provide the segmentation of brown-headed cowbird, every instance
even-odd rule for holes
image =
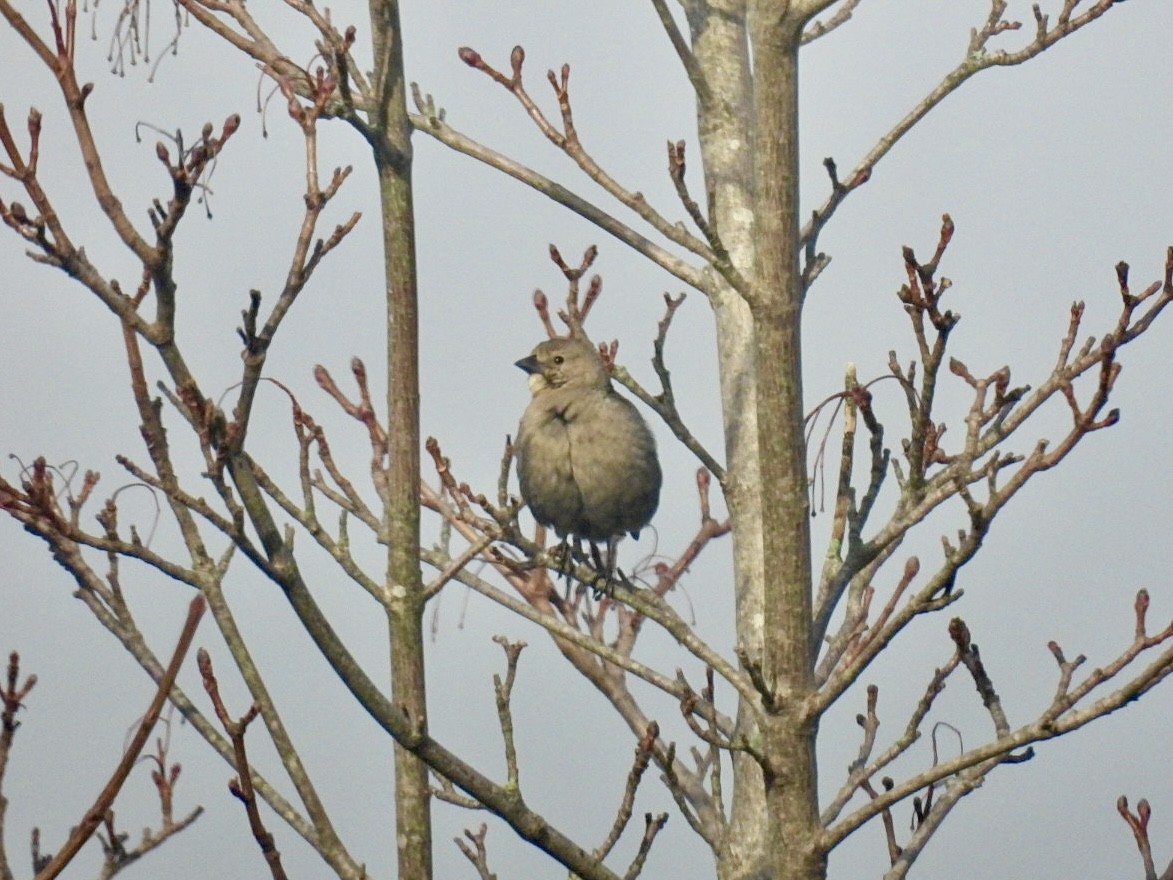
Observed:
[[[538,523],[552,527],[559,537],[609,543],[627,531],[634,536],[649,522],[657,508],[662,479],[653,436],[633,403],[616,393],[597,350],[584,338],[571,336],[545,340],[516,365],[528,373],[532,397],[518,428],[516,451],[521,493]]]

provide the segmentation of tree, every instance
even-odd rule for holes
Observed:
[[[373,5],[370,65],[355,61],[357,34],[308,4],[288,4],[314,29],[318,56],[306,66],[241,4],[180,3],[191,19],[260,63],[305,139],[306,191],[289,270],[278,291],[252,294],[242,316],[243,368],[227,398],[195,367],[203,354],[185,341],[178,233],[216,162],[228,165],[240,118],[156,148],[171,182],[169,201],[154,201],[150,234],[139,231],[106,175],[90,124],[90,91],[74,73],[76,9],[52,7],[53,25],[44,38],[3,0],[4,17],[58,79],[97,203],[132,261],[104,269],[66,224],[39,163],[64,137],[33,114],[24,145],[4,123],[5,169],[25,193],[4,202],[3,217],[40,259],[81,281],[117,319],[149,463],[122,457],[133,479],[153,488],[171,523],[157,538],[126,526],[117,492],[88,526],[97,477],[70,478],[39,460],[0,486],[0,503],[25,528],[43,538],[77,582],[82,599],[157,681],[163,673],[123,599],[120,560],[136,560],[203,594],[302,805],[295,808],[259,773],[256,791],[344,877],[362,876],[361,861],[344,845],[283,724],[223,586],[246,562],[280,588],[310,638],[363,709],[394,739],[399,876],[431,876],[429,768],[440,776],[439,797],[461,802],[464,792],[581,877],[613,877],[617,862],[529,806],[512,760],[501,783],[430,735],[424,677],[425,605],[456,580],[548,630],[558,651],[610,701],[639,742],[628,794],[654,761],[687,822],[714,851],[719,877],[822,878],[828,853],[864,823],[879,819],[886,829],[892,877],[902,877],[955,804],[1001,765],[1027,759],[1033,744],[1075,729],[1148,691],[1173,669],[1172,631],[1146,625],[1147,593],[1135,599],[1135,637],[1090,674],[1054,646],[1061,687],[1026,723],[1010,720],[962,619],[948,623],[951,654],[928,680],[904,734],[877,752],[878,690],[854,687],[871,664],[920,617],[951,609],[965,594],[961,570],[983,544],[995,515],[1033,476],[1058,464],[1087,436],[1112,424],[1118,349],[1148,329],[1173,294],[1173,257],[1142,290],[1117,266],[1121,312],[1083,346],[1083,307],[1072,307],[1057,366],[1029,379],[947,358],[957,319],[942,267],[955,232],[947,216],[934,242],[904,252],[901,300],[913,330],[913,356],[891,357],[885,384],[849,370],[842,390],[813,413],[840,413],[841,457],[831,470],[829,547],[817,572],[811,558],[812,484],[826,478],[826,441],[806,443],[800,329],[805,297],[829,264],[818,245],[825,227],[897,141],[951,93],[981,71],[1028,60],[1109,12],[1112,2],[1065,3],[1018,34],[1000,1],[977,24],[960,65],[846,174],[826,161],[827,194],[804,223],[799,209],[798,68],[799,48],[849,21],[858,3],[685,3],[683,23],[662,3],[652,2],[696,94],[700,150],[669,143],[669,177],[681,205],[669,211],[616,181],[579,139],[567,67],[550,74],[557,109],[548,112],[519,47],[508,59],[462,48],[459,58],[485,76],[468,88],[504,87],[553,145],[638,219],[627,221],[450,126],[435,101],[406,87],[397,7]],[[424,136],[474,156],[576,212],[706,298],[715,316],[724,452],[717,455],[679,412],[664,347],[682,300],[668,296],[656,346],[654,391],[643,391],[619,365],[613,374],[645,402],[700,461],[701,526],[666,563],[593,599],[588,589],[564,595],[547,570],[553,560],[507,493],[463,488],[465,464],[440,437],[421,483],[413,147]],[[387,307],[386,404],[378,407],[364,366],[354,364],[355,392],[319,367],[315,380],[370,438],[371,482],[365,490],[332,449],[306,395],[289,391],[298,446],[297,468],[286,475],[255,452],[276,332],[359,220],[344,209],[332,234],[316,232],[352,172],[323,173],[322,147],[328,119],[348,124],[369,146],[378,193]],[[666,599],[698,552],[726,532],[705,473],[715,479],[730,520],[736,650],[719,651]],[[389,698],[323,612],[322,577],[302,546],[311,541],[386,612],[391,652]],[[994,739],[941,754],[887,785],[876,778],[915,743],[945,682],[954,672],[971,677],[994,726]],[[852,697],[862,706],[863,745],[841,789],[819,798],[816,746],[823,714]],[[680,758],[631,683],[638,680],[669,696],[701,747],[693,764]],[[677,642],[690,667],[676,677],[633,658],[648,620]],[[589,278],[594,251],[580,262],[551,251],[569,286],[568,313],[587,318],[601,283]],[[512,752],[511,684],[525,670],[517,643],[506,643],[507,673],[495,690],[508,757]],[[241,759],[193,698],[172,690],[172,701],[226,759]],[[942,553],[911,552],[912,532],[927,520],[950,534]],[[1070,409],[1048,445],[1027,434],[1053,401]],[[970,390],[962,412],[940,415],[947,372]],[[133,57],[139,9],[130,7],[116,36],[123,58]],[[913,832],[898,835],[891,810],[915,799]],[[420,503],[437,518],[438,543],[421,542]],[[194,464],[176,449],[183,431],[199,448]],[[650,847],[664,822],[649,813],[643,840]],[[1148,810],[1128,821],[1141,842]],[[536,298],[540,316],[555,330],[547,299]],[[149,387],[154,375],[163,376],[161,404]],[[594,584],[587,560],[573,576]],[[474,861],[485,836],[471,834]]]

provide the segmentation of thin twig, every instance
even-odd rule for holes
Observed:
[[[260,714],[260,707],[255,701],[240,719],[232,720],[221,697],[209,654],[202,647],[196,656],[204,686],[213,704],[214,710],[230,739],[234,749],[237,777],[229,782],[229,790],[245,807],[250,828],[268,866],[273,880],[288,880],[273,836],[265,826],[259,810],[253,786],[245,743],[245,734],[248,727]]]
[[[153,728],[169,695],[206,606],[203,597],[197,595],[189,604],[187,616],[171,659],[148,708],[112,776],[63,846],[36,876],[36,880],[51,880],[60,874],[102,822],[135,763]]]
[[[651,722],[644,734],[638,741],[632,766],[628,775],[623,796],[614,821],[608,834],[602,843],[594,851],[595,859],[604,860],[617,843],[632,815],[635,796],[641,780],[653,757],[655,743],[659,736],[659,727],[655,722]]]
[[[497,875],[491,872],[488,866],[485,842],[487,834],[487,824],[482,823],[476,833],[466,828],[463,835],[473,844],[472,848],[461,837],[454,838],[456,845],[469,860],[477,871],[480,880],[496,880]]]

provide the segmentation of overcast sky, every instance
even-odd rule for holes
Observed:
[[[906,362],[915,351],[895,292],[904,278],[900,245],[931,253],[943,211],[958,227],[941,272],[954,280],[949,301],[963,316],[953,352],[981,375],[1010,363],[1016,384],[1037,384],[1053,364],[1072,300],[1087,300],[1085,332],[1098,335],[1116,319],[1115,262],[1131,262],[1135,289],[1159,278],[1173,229],[1170,170],[1173,4],[1133,0],[1021,68],[983,72],[916,127],[843,207],[819,243],[833,259],[813,290],[805,318],[805,384],[811,404],[838,390],[848,361],[867,379],[884,373],[891,348]],[[952,609],[968,621],[1014,726],[1035,718],[1057,682],[1048,639],[1100,665],[1131,640],[1134,591],[1150,589],[1154,630],[1173,614],[1167,501],[1173,482],[1162,454],[1173,420],[1166,382],[1173,327],[1171,319],[1126,351],[1115,397],[1122,423],[1087,440],[1061,468],[1040,477],[1004,512],[960,582],[967,597]],[[535,286],[561,297],[561,278],[546,256],[551,241],[570,259],[597,243],[605,293],[588,327],[597,339],[620,339],[620,360],[645,382],[663,292],[681,287],[590,225],[480,165],[416,135],[424,432],[439,437],[460,479],[491,491],[503,446],[529,396],[515,362],[543,335],[528,302]],[[150,198],[167,193],[149,131],[136,143],[136,122],[188,135],[237,111],[244,120],[212,177],[211,220],[193,209],[177,237],[181,335],[206,391],[217,396],[239,377],[237,327],[251,287],[271,299],[282,283],[301,210],[302,139],[276,100],[261,131],[256,71],[193,27],[147,81],[173,24],[162,3],[153,10],[151,62],[112,76],[106,56],[117,4],[98,8],[77,65],[97,85],[88,105],[115,189],[142,230]],[[456,47],[470,45],[501,67],[514,43],[525,45],[532,92],[550,108],[543,72],[569,62],[576,123],[585,146],[612,175],[673,217],[681,214],[664,170],[664,141],[685,138],[700,172],[688,85],[648,3],[519,0],[506,4],[436,0],[404,8],[408,75],[445,108],[451,125],[593,197],[600,192],[542,138],[510,95],[458,61]],[[1142,874],[1130,833],[1114,812],[1117,795],[1151,798],[1158,860],[1173,857],[1173,759],[1168,732],[1173,690],[1168,684],[1136,705],[1039,751],[1033,762],[1000,769],[956,810],[914,869],[914,876],[1123,878]],[[154,686],[84,608],[39,541],[0,520],[0,651],[20,650],[26,671],[38,674],[5,780],[8,851],[21,875],[31,826],[55,849],[103,784]],[[570,672],[540,631],[451,584],[436,604],[429,693],[433,733],[493,775],[503,773],[490,676],[504,667],[493,633],[526,639],[515,696],[523,786],[528,802],[587,846],[598,845],[619,799],[635,741],[600,696]],[[143,460],[116,323],[81,287],[23,257],[21,241],[4,229],[0,236],[0,437],[7,480],[38,455],[102,471],[101,497],[131,482],[113,460],[118,452]],[[958,61],[989,3],[865,0],[851,24],[804,50],[802,154],[804,211],[826,197],[825,155],[848,169]],[[228,590],[237,615],[352,854],[380,879],[395,875],[389,742],[346,697],[297,628],[279,591],[240,566]],[[378,376],[383,327],[376,187],[361,139],[340,125],[323,125],[322,166],[356,165],[323,221],[325,230],[360,209],[365,219],[320,270],[290,316],[267,366],[328,429],[336,453],[360,479],[368,464],[362,435],[313,384],[312,365],[325,364],[345,386],[354,354]],[[133,283],[139,274],[92,206],[53,80],[7,29],[0,29],[0,100],[21,140],[28,105],[45,112],[40,174],[73,237],[106,273]],[[188,728],[176,728],[171,758],[184,764],[175,810],[203,803],[208,814],[126,877],[258,877],[265,869],[225,783],[231,773]],[[679,315],[667,348],[685,418],[710,449],[721,450],[711,320],[702,296],[693,292]],[[950,645],[943,616],[920,621],[862,681],[880,684],[881,737],[895,735]],[[385,678],[386,635],[370,598],[323,565],[313,568],[315,593],[374,678]],[[727,545],[711,546],[673,601],[726,654],[733,644]],[[667,481],[656,529],[661,552],[679,553],[697,525],[692,459],[657,425]],[[168,654],[190,594],[142,567],[126,566],[124,587],[157,653]],[[708,852],[675,813],[649,861],[646,877],[711,877]],[[296,456],[285,397],[263,389],[252,438],[273,472],[288,479]],[[857,747],[858,687],[824,721],[821,786],[833,792]],[[557,867],[490,822],[490,865],[503,878],[560,876]],[[887,860],[879,826],[865,828],[832,856],[832,877],[881,877]],[[976,693],[955,678],[932,716],[962,729],[968,748],[990,735]],[[437,878],[474,876],[449,839],[483,817],[436,805]],[[116,806],[123,831],[156,824],[147,772],[139,769]],[[302,62],[313,56],[310,33],[273,4],[263,8],[278,44]],[[290,830],[271,823],[293,877],[328,877],[328,870]],[[209,617],[199,631],[237,713],[247,702]],[[141,487],[120,493],[122,520],[150,532],[155,500]],[[639,655],[662,668],[700,672],[649,628]],[[908,546],[928,563],[939,559],[939,536],[963,523],[944,515]],[[638,690],[648,712],[684,745],[677,707]],[[647,779],[636,812],[674,810],[665,788]],[[878,396],[894,447],[901,435],[897,397]],[[250,741],[256,760],[275,781],[280,773],[258,730]],[[941,413],[956,415],[966,398],[958,381],[942,392]],[[333,18],[366,29],[362,5],[336,3]],[[1010,3],[1026,27],[999,45],[1020,46],[1033,26],[1028,3]],[[1064,429],[1062,404],[1020,443]],[[896,769],[913,773],[930,762],[926,739]],[[48,33],[42,4],[20,3],[29,20]],[[651,532],[624,557],[637,560],[658,539]],[[0,180],[0,198],[24,200],[11,180]],[[194,663],[180,680],[198,698]],[[68,876],[89,877],[92,852]],[[823,552],[822,519],[815,519],[816,557]],[[165,521],[154,541],[175,544]]]

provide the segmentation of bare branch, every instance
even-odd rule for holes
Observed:
[[[157,738],[155,753],[143,757],[155,766],[150,773],[160,799],[161,825],[158,830],[144,829],[139,843],[130,848],[126,846],[129,834],[115,831],[115,818],[113,810],[108,810],[103,821],[104,832],[101,828],[95,832],[102,845],[103,853],[103,866],[98,876],[100,880],[108,880],[191,825],[203,813],[203,807],[196,806],[188,815],[175,822],[173,815],[173,797],[175,785],[181,773],[180,763],[167,764],[168,751],[170,743],[170,719],[161,719],[167,730],[166,734]]]
[[[476,833],[466,829],[464,833],[466,838],[472,843],[475,849],[471,847],[461,838],[454,838],[456,845],[469,860],[477,871],[478,877],[482,880],[496,880],[496,875],[490,871],[487,861],[487,852],[485,846],[485,839],[487,835],[487,825],[482,823]]]
[[[27,675],[23,683],[19,683],[20,669],[20,659],[17,651],[12,651],[9,656],[6,681],[0,694],[3,704],[3,709],[0,713],[0,831],[4,831],[8,800],[1,793],[16,730],[21,724],[16,719],[17,714],[23,707],[23,701],[37,683],[36,675]],[[0,832],[0,876],[4,880],[13,880],[13,875],[4,843],[4,836]]]
[[[160,714],[167,699],[205,609],[204,597],[198,596],[190,602],[188,613],[170,662],[151,702],[112,776],[63,846],[44,867],[38,870],[35,880],[51,880],[60,874],[102,822],[135,763]]]
[[[685,283],[710,296],[713,288],[702,271],[692,266],[584,198],[549,178],[483,145],[452,128],[435,108],[430,98],[425,99],[413,85],[413,94],[418,111],[409,118],[415,128],[453,149],[489,165],[552,199],[610,234]]]
[[[631,210],[668,240],[690,251],[715,266],[721,261],[708,245],[686,232],[681,224],[672,224],[648,204],[642,193],[625,189],[597,164],[581,143],[574,122],[569,93],[570,66],[564,63],[558,75],[549,70],[547,75],[559,107],[562,125],[560,130],[548,120],[524,87],[522,73],[526,54],[521,46],[515,46],[511,55],[512,74],[508,77],[492,67],[473,49],[464,46],[457,52],[466,65],[483,72],[514,95],[546,138],[575,162],[584,173],[603,188],[607,193]]]
[[[861,0],[842,0],[842,5],[827,19],[815,22],[804,30],[801,41],[805,45],[829,33],[850,20],[854,11],[860,4]]]
[[[270,870],[273,880],[287,880],[273,836],[265,827],[259,811],[253,787],[245,743],[245,734],[248,727],[260,714],[260,706],[255,702],[238,721],[231,718],[221,697],[209,654],[201,648],[196,657],[205,689],[212,701],[215,712],[233,745],[238,776],[229,783],[229,791],[242,802],[245,808],[250,828]]]
[[[654,753],[654,747],[659,736],[659,726],[653,721],[638,741],[632,767],[628,775],[623,796],[611,829],[603,842],[594,851],[594,856],[601,861],[606,858],[618,841],[631,817],[636,793],[641,780],[650,763]]]
[[[869,179],[876,165],[919,121],[976,73],[992,67],[1018,65],[1036,56],[1060,40],[1093,21],[1118,4],[1119,0],[1096,0],[1078,15],[1072,15],[1075,3],[1065,0],[1063,10],[1053,28],[1035,5],[1036,29],[1034,39],[1018,50],[990,50],[988,45],[994,37],[1019,28],[1021,24],[1002,19],[1007,4],[1004,0],[992,0],[990,13],[982,26],[971,31],[965,58],[934,87],[925,98],[896,123],[857,164],[840,187],[832,171],[832,192],[802,229],[800,240],[807,252],[807,267],[811,267],[818,235],[848,193]],[[816,0],[806,4],[812,15],[829,6],[833,0]]]
[[[636,855],[624,876],[624,880],[634,880],[641,872],[651,847],[657,835],[667,822],[668,814],[664,813],[656,815],[647,812],[645,816],[645,831]]]
[[[684,68],[698,100],[702,104],[707,104],[713,99],[704,72],[680,30],[665,0],[652,0],[652,4],[665,32]]]
[[[507,773],[507,786],[517,791],[519,784],[519,774],[510,699],[516,676],[517,666],[521,651],[527,646],[524,641],[510,642],[502,636],[495,636],[493,640],[499,644],[505,652],[507,660],[507,673],[504,681],[495,673],[493,677],[494,689],[499,722],[504,742]]]
[[[725,469],[701,443],[684,423],[677,408],[670,374],[664,357],[667,335],[676,312],[686,299],[683,293],[674,298],[665,292],[664,297],[666,308],[665,314],[659,323],[652,363],[661,384],[661,392],[654,396],[640,385],[623,366],[612,365],[611,375],[638,398],[657,413],[674,434],[720,482],[724,483]]]
[[[967,791],[979,785],[986,772],[997,764],[1022,759],[1012,756],[1015,750],[1071,732],[1130,703],[1173,673],[1173,647],[1168,647],[1130,679],[1095,701],[1083,706],[1079,705],[1093,692],[1127,668],[1142,654],[1173,640],[1173,622],[1164,629],[1151,635],[1146,634],[1142,625],[1132,643],[1112,662],[1094,671],[1073,690],[1061,692],[1040,714],[1036,720],[980,746],[915,775],[875,798],[836,825],[828,827],[824,833],[824,841],[828,850],[885,808],[953,774],[963,774]],[[1138,615],[1142,617],[1148,603],[1137,599]]]
[[[1155,865],[1148,827],[1151,816],[1151,808],[1148,801],[1142,798],[1138,803],[1135,815],[1130,811],[1127,798],[1122,795],[1117,799],[1117,810],[1132,832],[1142,859],[1146,880],[1171,880],[1173,876],[1173,860],[1159,877]]]

